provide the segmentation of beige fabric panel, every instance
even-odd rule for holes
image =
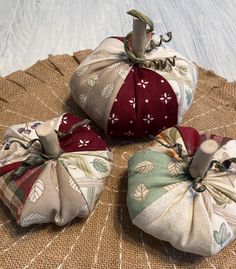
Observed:
[[[69,222],[77,216],[80,209],[86,204],[85,200],[80,192],[73,190],[69,184],[70,179],[69,175],[61,163],[60,162],[50,161],[49,160],[45,168],[41,173],[32,188],[29,196],[23,208],[19,223],[21,225],[24,227],[36,223],[44,223],[53,222],[60,226],[65,224]]]
[[[124,54],[123,44],[118,39],[110,38],[103,41],[99,47],[88,57],[83,61],[76,71],[72,78],[70,85],[73,98],[86,113],[102,128],[106,131],[107,129],[108,119],[115,99],[122,85],[132,66],[129,63]]]
[[[208,235],[212,234],[210,219],[205,208],[204,202],[201,195],[197,195],[194,199],[191,193],[186,190],[191,183],[184,182],[168,192],[141,212],[138,216],[133,219],[133,223],[146,232],[161,239],[161,240],[168,241],[178,249],[194,253],[200,253],[205,256],[209,256],[212,255],[213,245],[213,239]],[[199,234],[201,234],[201,239],[199,238]],[[201,242],[204,241],[204,244]]]

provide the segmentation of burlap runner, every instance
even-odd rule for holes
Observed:
[[[136,150],[147,147],[151,142],[146,139],[119,139],[105,138],[115,154],[115,166],[108,182],[107,186],[100,199],[95,210],[87,220],[77,220],[63,228],[59,228],[51,224],[26,228],[21,228],[17,226],[6,208],[0,202],[0,268],[83,268],[120,268],[148,268],[236,268],[236,242],[232,244],[215,257],[207,258],[185,253],[177,250],[167,243],[158,240],[146,234],[131,224],[126,205],[127,173],[127,160]],[[78,64],[90,51],[76,52],[74,57],[67,55],[53,56],[44,61],[40,61],[25,71],[19,71],[0,79],[0,136],[2,137],[7,127],[12,124],[27,122],[33,120],[45,120],[56,116],[64,112],[71,112],[84,116],[70,96],[68,82],[74,70]],[[192,106],[184,121],[185,125],[193,126],[202,132],[208,132],[236,138],[236,83],[229,83],[222,78],[217,76],[212,72],[199,68],[199,80],[197,93]],[[95,126],[98,131],[103,133]]]

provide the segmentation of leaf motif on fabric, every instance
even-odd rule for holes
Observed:
[[[86,107],[87,103],[87,99],[88,99],[87,95],[83,94],[80,94],[79,97],[79,104],[82,109],[84,109]]]
[[[119,71],[119,75],[122,79],[126,79],[127,76],[129,72],[129,70],[125,70],[121,69]]]
[[[228,240],[231,234],[230,232],[227,232],[227,228],[225,223],[222,223],[220,227],[220,230],[218,231],[214,231],[214,239],[216,243],[222,247],[224,243]]]
[[[72,189],[77,192],[80,193],[80,190],[78,186],[73,178],[70,178],[69,183]]]
[[[101,97],[106,99],[110,97],[113,91],[114,85],[113,87],[113,83],[110,83],[106,85],[103,89],[101,95]]]
[[[189,70],[188,66],[186,65],[176,65],[176,67],[182,75],[186,75],[186,74]]]
[[[44,189],[44,184],[42,180],[37,180],[32,187],[30,194],[29,193],[29,198],[32,203],[36,203],[40,197],[41,197],[43,193],[45,188]]]
[[[222,192],[216,188],[210,188],[208,187],[209,190],[208,190],[211,194],[217,204],[225,207],[228,204],[232,203],[233,201],[230,197],[226,195]],[[222,179],[224,178],[223,176]]]
[[[84,176],[89,178],[93,176],[93,174],[91,170],[90,164],[89,163],[84,156],[79,156],[77,155],[76,157],[77,167],[86,175]]]
[[[55,219],[54,219],[57,224],[62,224],[64,222],[64,218],[58,213],[55,217]]]
[[[81,67],[83,68],[78,68],[76,71],[76,75],[80,77],[84,75],[88,69],[89,66],[87,65],[85,66]]]
[[[192,95],[190,91],[185,91],[186,95],[186,99],[188,107],[191,103],[192,99]]]
[[[154,169],[154,166],[152,162],[147,160],[143,161],[137,164],[134,169],[136,171],[134,172],[141,173],[148,173]]]
[[[37,213],[33,213],[35,214],[32,214],[24,218],[21,223],[21,226],[26,227],[30,225],[35,224],[43,223],[43,222],[46,218],[46,217]]]
[[[96,74],[94,75],[88,79],[88,85],[91,87],[93,87],[99,83],[99,76]]]
[[[83,206],[84,207],[79,208],[77,212],[77,216],[81,218],[86,218],[89,214],[90,213],[88,208],[87,204]]]
[[[104,173],[108,172],[108,169],[106,163],[102,160],[98,158],[95,158],[92,163],[94,168],[99,172]]]
[[[118,67],[121,63],[122,62],[117,62],[113,64],[108,66],[108,68],[112,69]]]
[[[145,184],[141,184],[137,186],[135,190],[134,196],[135,200],[140,201],[144,201],[149,192],[149,190]]]
[[[179,175],[184,173],[184,170],[187,166],[186,162],[182,161],[181,161],[174,160],[170,162],[167,167],[169,171],[171,176],[174,177],[178,176]]]

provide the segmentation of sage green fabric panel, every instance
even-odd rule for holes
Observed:
[[[167,192],[167,191],[164,187],[168,185],[174,184],[186,180],[186,176],[183,172],[175,176],[172,176],[170,170],[169,172],[168,165],[173,161],[170,157],[165,154],[157,152],[150,150],[146,150],[137,152],[129,161],[128,179],[128,195],[127,199],[129,212],[132,219],[140,213],[140,212]]]

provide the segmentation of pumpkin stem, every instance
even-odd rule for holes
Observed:
[[[128,57],[132,62],[139,64],[144,64],[146,60],[144,57],[144,52],[146,44],[146,35],[152,32],[154,28],[152,20],[148,17],[140,12],[136,10],[131,10],[126,13],[134,17],[133,24],[133,31],[129,32],[125,38],[124,43],[125,50]],[[133,37],[132,52],[129,45],[129,41],[131,37],[132,35]],[[149,27],[147,30],[146,27],[146,23]]]
[[[203,179],[209,169],[212,159],[218,148],[218,144],[214,140],[210,139],[208,140],[207,140],[202,143],[193,157],[189,168],[189,172],[193,179],[194,178],[195,179],[200,177],[201,178]]]
[[[147,47],[147,35],[153,31],[154,27],[152,20],[148,17],[140,12],[136,10],[131,10],[126,13],[134,17],[133,22],[133,31],[129,32],[126,36],[124,41],[124,45],[125,51],[129,59],[135,64],[143,65],[147,67],[153,67],[158,70],[164,70],[167,66],[170,67],[175,66],[175,61],[176,55],[172,59],[167,57],[163,61],[162,59],[152,60],[153,61],[148,60],[144,57],[144,53],[150,52],[157,47],[161,46],[164,41],[166,43],[172,41],[172,33],[170,32],[166,33],[167,38],[164,38],[163,35],[160,35],[160,39],[157,41],[152,40],[151,39]],[[129,42],[132,37],[132,48],[130,48]],[[147,24],[150,28],[145,28]]]
[[[39,138],[40,142],[41,142],[46,153],[50,156],[58,156],[61,150],[60,149],[59,141],[56,133],[50,124],[44,123],[42,123],[35,129],[36,133]]]

